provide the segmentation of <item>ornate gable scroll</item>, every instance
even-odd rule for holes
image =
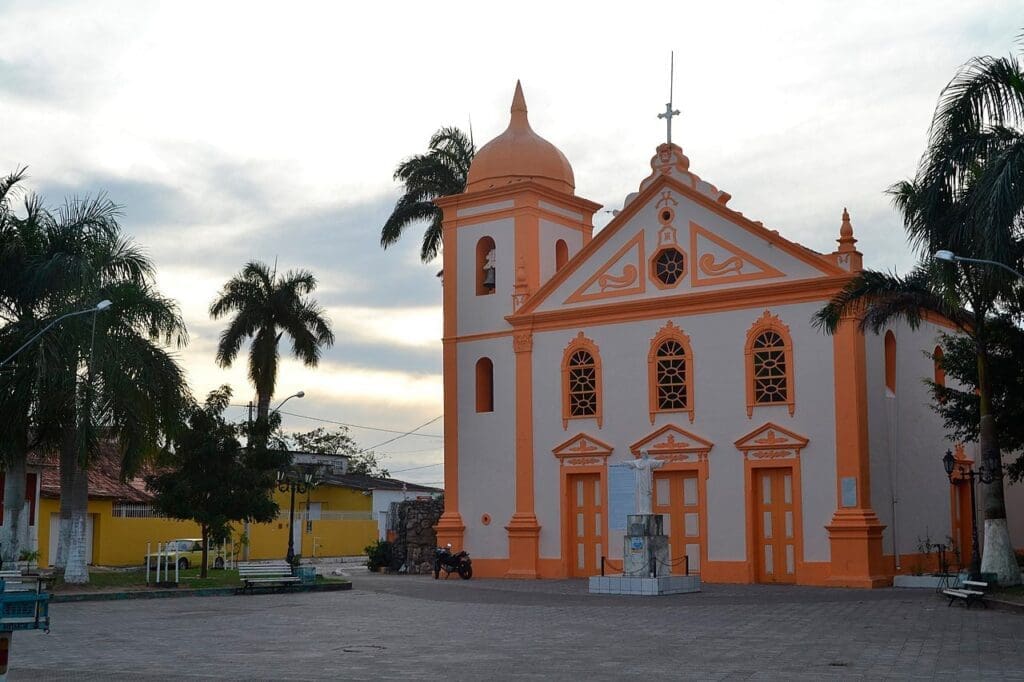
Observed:
[[[695,223],[690,222],[690,252],[693,262],[690,271],[690,282],[692,287],[726,284],[734,282],[744,282],[772,278],[783,277],[784,273],[717,235]]]
[[[794,459],[798,457],[800,452],[810,442],[807,438],[770,422],[768,422],[734,442],[735,446],[749,459]]]
[[[644,293],[646,289],[644,246],[644,232],[640,231],[624,245],[581,286],[564,302],[569,303],[576,303]]]
[[[604,464],[607,458],[613,452],[613,447],[597,439],[583,433],[579,433],[551,450],[555,457],[559,459],[562,466],[570,466],[597,465]]]
[[[652,458],[667,462],[706,461],[708,453],[713,447],[712,443],[692,433],[671,424],[660,428],[629,447],[634,457],[639,458],[645,450]]]

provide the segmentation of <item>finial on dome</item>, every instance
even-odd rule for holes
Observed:
[[[509,128],[515,130],[521,130],[530,128],[528,120],[527,108],[520,80],[517,80],[512,103],[510,110],[511,116]]]
[[[856,250],[855,245],[857,241],[854,237],[854,232],[848,211],[844,206],[840,231],[840,236],[838,240],[839,246],[838,252],[847,252]]]

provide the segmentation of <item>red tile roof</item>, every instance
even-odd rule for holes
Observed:
[[[104,444],[87,471],[89,494],[90,498],[112,499],[125,502],[150,502],[153,496],[146,491],[144,482],[140,476],[125,482],[120,481],[121,465],[120,456],[114,444]],[[55,452],[45,453],[34,452],[29,454],[29,465],[39,467],[41,471],[41,498],[60,499],[59,455]]]

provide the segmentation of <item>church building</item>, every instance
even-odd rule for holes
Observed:
[[[970,511],[966,486],[950,486],[940,458],[951,447],[921,379],[941,378],[932,359],[945,321],[931,318],[914,331],[901,322],[879,335],[862,333],[855,319],[845,319],[833,337],[813,326],[812,318],[863,264],[850,215],[837,206],[836,250],[819,254],[729,207],[731,195],[694,173],[682,149],[670,141],[657,147],[650,169],[610,223],[595,236],[592,217],[601,206],[576,195],[573,170],[565,155],[531,129],[522,88],[517,83],[507,130],[478,150],[463,193],[436,201],[443,211],[443,351],[445,432],[445,511],[437,527],[439,543],[470,551],[478,576],[533,578],[587,577],[600,573],[602,560],[621,566],[624,518],[614,513],[616,470],[644,453],[664,463],[653,472],[653,512],[664,514],[674,572],[699,573],[704,582],[764,582],[871,587],[884,585],[922,559],[921,542],[947,542],[947,535],[970,556]]]

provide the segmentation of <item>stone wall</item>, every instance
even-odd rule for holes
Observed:
[[[443,511],[443,499],[415,499],[397,503],[397,525],[394,546],[392,569],[415,574],[432,572],[434,553],[437,541],[434,529]]]

